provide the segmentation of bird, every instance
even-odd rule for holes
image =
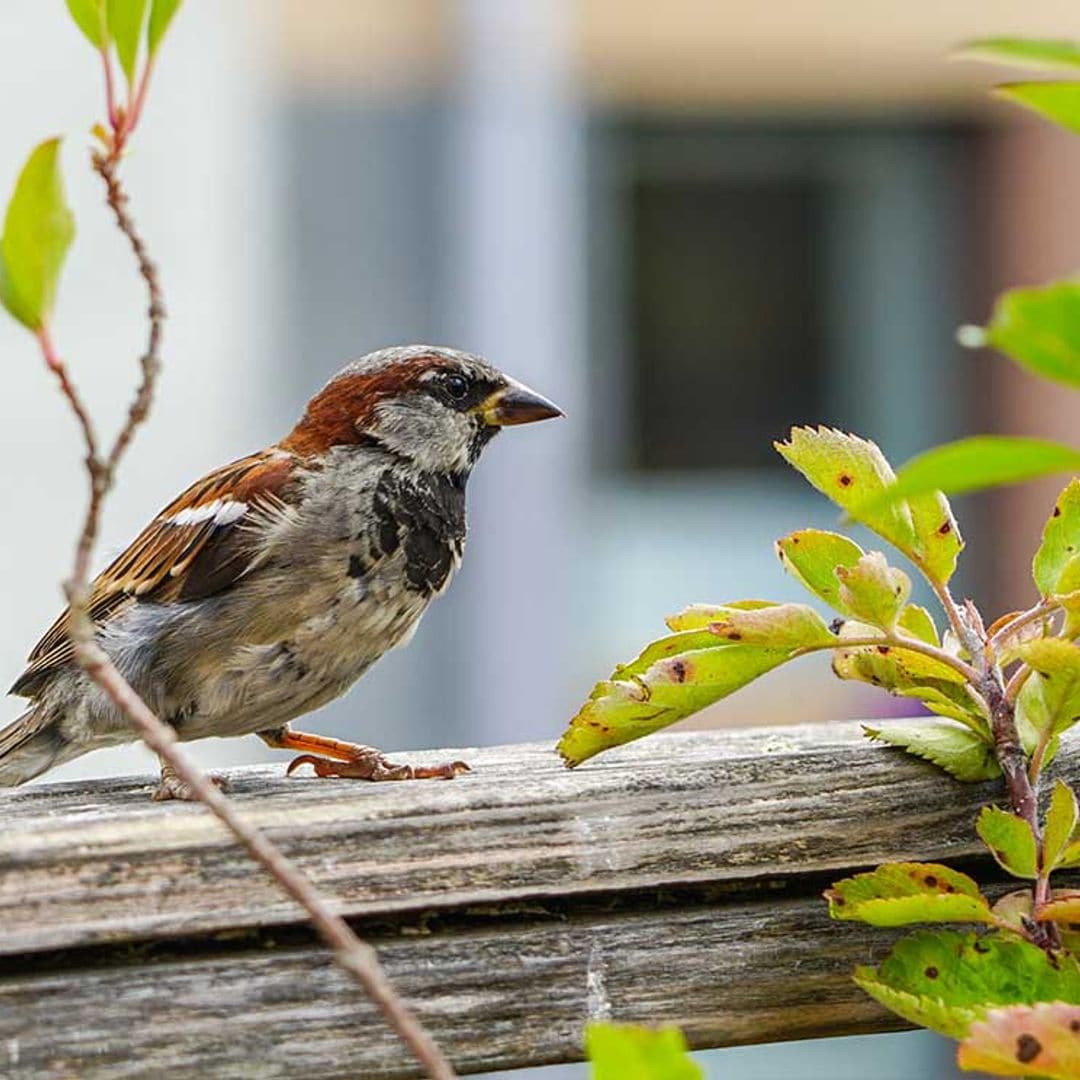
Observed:
[[[449,779],[469,769],[463,761],[427,766],[393,763],[375,748],[293,729],[290,722],[342,695],[387,651],[409,642],[430,602],[446,590],[463,556],[466,537],[466,483],[483,450],[502,428],[563,416],[558,406],[476,355],[441,346],[409,345],[377,350],[344,367],[308,403],[300,419],[283,440],[206,474],[165,507],[90,585],[88,609],[97,642],[126,679],[181,740],[256,734],[271,747],[299,751],[287,771],[309,763],[317,776],[372,780]],[[76,662],[65,610],[30,653],[28,665],[9,692],[29,700],[29,709],[0,732],[0,786],[18,786],[90,750],[133,741],[134,728]],[[155,799],[191,799],[193,793],[163,761]]]

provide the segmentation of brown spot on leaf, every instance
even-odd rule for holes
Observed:
[[[890,646],[884,645],[877,646],[877,651],[882,655],[888,655],[891,650]]]
[[[955,893],[956,889],[951,883],[946,883],[943,887],[945,892],[950,894]]]
[[[681,683],[685,682],[688,676],[688,666],[686,662],[682,660],[675,660],[670,664],[670,668],[673,678],[677,683]]]
[[[979,954],[985,954],[990,952],[990,947],[981,941],[976,941],[973,945],[973,950]]]
[[[948,535],[952,530],[952,521],[946,520],[939,527],[937,531],[939,535],[944,536]]]
[[[931,888],[935,888],[938,883],[937,877],[932,874],[927,874],[924,880],[925,885]]]
[[[939,974],[938,970],[935,966],[931,965],[925,969],[924,973],[927,978],[932,980],[937,978]]]
[[[1017,1037],[1016,1057],[1019,1062],[1025,1064],[1029,1063],[1037,1057],[1042,1049],[1040,1042],[1032,1035],[1028,1033],[1023,1033]]]
[[[1059,517],[1062,512],[1060,506],[1055,506],[1053,512],[1052,517]]]
[[[742,634],[737,631],[729,631],[726,635],[727,639],[733,641],[737,641],[742,640]]]
[[[854,479],[850,474],[844,473],[840,473],[837,478],[838,483],[843,487],[849,487],[854,483]]]
[[[1070,1030],[1074,1033],[1080,1033],[1080,1020],[1074,1019],[1070,1021],[1069,1026]]]

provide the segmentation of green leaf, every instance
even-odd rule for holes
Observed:
[[[877,533],[918,564],[936,581],[945,582],[951,576],[963,544],[947,501],[938,491],[919,492],[914,500],[886,497],[885,492],[895,481],[895,474],[875,443],[833,429],[797,427],[792,429],[788,443],[775,443],[778,452],[814,486],[857,520]]]
[[[925,492],[939,490],[955,494],[1021,482],[1035,477],[1080,469],[1080,451],[1062,444],[1034,438],[998,436],[975,436],[936,447],[914,458],[901,468],[895,485],[864,508],[865,512],[878,513],[886,506]]]
[[[1014,102],[1073,132],[1080,132],[1080,82],[1037,82],[1005,84],[995,88],[993,94]]]
[[[1080,480],[1073,478],[1058,497],[1051,515],[1044,528],[1042,540],[1033,560],[1033,578],[1043,597],[1074,591],[1069,587],[1075,584],[1076,566],[1073,561],[1080,555]]]
[[[998,863],[1009,873],[1019,878],[1034,879],[1038,876],[1036,840],[1028,823],[1013,814],[993,806],[986,806],[981,810],[976,823],[976,830]]]
[[[993,918],[989,903],[970,877],[939,864],[913,863],[890,863],[836,883],[824,894],[829,903],[830,916],[836,919],[861,921],[876,926],[897,926],[923,922],[956,922],[993,923]]]
[[[837,568],[850,568],[855,566],[864,553],[860,546],[843,535],[826,531],[806,529],[791,534],[776,541],[776,551],[784,569],[809,591],[843,614],[852,615],[840,598],[840,583],[836,574]]]
[[[106,0],[108,28],[115,44],[118,58],[129,84],[134,81],[140,40],[147,7],[147,0]]]
[[[38,145],[31,154],[20,174],[7,209],[0,245],[0,301],[11,315],[33,331],[40,330],[49,320],[64,259],[74,236],[74,219],[66,203],[59,161],[60,139],[50,139]]]
[[[735,608],[720,608],[717,613],[718,617],[710,626],[711,632],[724,641],[772,648],[795,649],[821,647],[830,647],[838,641],[816,610],[804,604],[788,603],[752,610],[742,610]]]
[[[641,658],[617,670],[613,679],[597,684],[587,702],[572,719],[556,747],[567,766],[573,767],[602,751],[651,734],[731,694],[792,657],[793,650],[720,643],[711,648],[687,652],[656,660],[642,673],[626,678],[617,677],[641,666]],[[647,655],[661,643],[653,643],[642,655]]]
[[[1037,732],[1059,735],[1080,719],[1080,648],[1068,641],[1057,638],[1043,638],[1021,644],[1017,649],[1017,655],[1033,669],[1033,673],[1025,682],[1018,696],[1018,710]]]
[[[100,49],[104,48],[108,40],[108,34],[105,17],[104,6],[104,0],[66,0],[67,7],[73,20],[81,31],[95,48]]]
[[[854,980],[869,994],[906,1019],[955,1038],[964,1038],[973,1023],[995,1006],[1032,1003],[1049,999],[1080,1004],[1080,970],[1074,957],[1066,954],[1052,958],[1035,945],[1009,933],[976,934],[947,930],[921,931],[900,940],[878,968],[857,967]]]
[[[940,638],[932,617],[926,609],[918,605],[908,604],[903,608],[898,619],[898,627],[908,635],[925,643],[936,646],[940,646]]]
[[[149,20],[147,38],[149,57],[154,56],[161,42],[181,4],[181,0],[153,0]]]
[[[954,52],[955,57],[963,59],[983,60],[996,63],[1047,68],[1080,67],[1080,47],[1072,42],[1061,40],[1010,38],[987,38],[967,42]]]
[[[1054,787],[1044,826],[1042,858],[1042,867],[1044,872],[1048,873],[1056,868],[1069,843],[1076,828],[1079,816],[1076,796],[1070,787],[1058,778]]]
[[[682,1032],[675,1026],[656,1028],[606,1023],[589,1023],[585,1032],[586,1054],[592,1065],[592,1080],[702,1080],[703,1073],[688,1055],[688,1048]]]
[[[860,558],[854,567],[837,566],[835,573],[840,585],[840,598],[850,613],[857,619],[891,632],[895,627],[901,609],[911,594],[911,579],[901,570],[889,566],[881,552],[870,552]]]
[[[1068,281],[1040,287],[1009,290],[997,299],[990,321],[979,343],[992,346],[1037,375],[1075,387],[1080,387],[1080,282]]]
[[[975,782],[993,779],[1001,775],[991,744],[968,728],[940,720],[918,720],[877,729],[864,724],[864,730],[870,738],[899,747],[940,767],[957,779],[966,782]]]
[[[1080,1007],[1057,1002],[1041,1002],[1031,1005],[1015,1005],[989,1010],[984,1019],[974,1022],[967,1037],[958,1048],[957,1063],[963,1069],[1005,1076],[1043,1077],[1047,1080],[1073,1080],[1080,1075]]]

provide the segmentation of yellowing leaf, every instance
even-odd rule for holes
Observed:
[[[677,1027],[646,1028],[641,1026],[605,1023],[590,1023],[585,1030],[586,1053],[592,1065],[591,1080],[702,1080],[702,1072],[689,1056],[685,1038]]]
[[[1044,638],[1022,644],[1015,651],[1034,671],[1024,684],[1018,696],[1018,712],[1040,733],[1062,734],[1080,718],[1080,648],[1070,642],[1057,638]]]
[[[901,611],[898,621],[898,628],[909,636],[935,646],[940,645],[940,638],[932,617],[926,609],[918,605],[908,604]]]
[[[107,30],[104,9],[104,0],[66,0],[66,5],[73,20],[81,31],[95,48],[101,49],[107,43]]]
[[[1033,560],[1033,578],[1044,598],[1071,590],[1070,586],[1076,583],[1070,577],[1062,589],[1062,580],[1073,561],[1080,555],[1080,480],[1073,478],[1058,498],[1053,511],[1045,526],[1040,546]]]
[[[137,58],[147,6],[147,0],[106,0],[106,11],[109,31],[114,42],[121,67],[130,83],[134,81]]]
[[[810,591],[842,614],[851,615],[840,598],[840,583],[836,573],[837,568],[853,568],[864,554],[860,546],[841,534],[813,529],[806,529],[791,534],[776,541],[776,550],[784,569]]]
[[[750,610],[731,608],[719,608],[717,619],[710,625],[711,632],[724,641],[775,648],[793,649],[831,646],[837,641],[820,615],[807,605],[790,603]]]
[[[148,27],[147,40],[149,56],[153,57],[159,47],[161,42],[181,4],[181,0],[153,0]]]
[[[944,922],[993,923],[989,902],[981,894],[975,882],[966,875],[939,864],[909,863],[891,863],[879,867],[872,872],[857,875],[838,882],[824,894],[829,903],[830,915],[836,919],[861,921],[876,926],[897,926],[915,923]]]
[[[664,619],[667,625],[672,631],[694,631],[708,629],[711,624],[722,618],[723,613],[732,609],[745,610],[756,610],[778,606],[775,602],[759,600],[742,600],[719,605],[696,604],[690,605],[679,612]]]
[[[1080,83],[1070,82],[1043,81],[1037,82],[1004,84],[995,88],[994,94],[1017,103],[1074,132],[1080,132]]]
[[[957,1063],[964,1070],[978,1070],[1000,1076],[1044,1077],[1048,1080],[1073,1080],[1080,1075],[1080,1006],[1056,1002],[1038,1002],[1030,1005],[1014,1005],[988,1010],[984,1018],[972,1023],[966,1038],[958,1049]]]
[[[881,552],[871,552],[862,556],[853,567],[837,566],[836,575],[840,584],[840,600],[855,618],[890,632],[894,629],[901,609],[911,594],[911,581],[903,571],[889,566]]]
[[[897,477],[875,443],[833,429],[796,427],[792,429],[788,442],[775,444],[778,451],[819,490],[857,520],[873,530],[918,564],[935,580],[945,582],[951,576],[963,543],[947,501],[939,491],[921,489],[912,493],[916,498],[891,497],[891,489]]]
[[[901,748],[914,755],[936,764],[957,779],[966,782],[975,782],[993,779],[1001,775],[991,743],[970,729],[947,721],[927,719],[901,723],[890,723],[887,727],[877,728],[864,725],[864,730],[869,737]]]
[[[34,332],[41,329],[51,314],[63,262],[74,235],[74,219],[66,204],[59,162],[60,139],[50,139],[37,146],[23,167],[7,209],[0,245],[0,301],[12,316]]]
[[[1067,924],[1080,924],[1080,891],[1072,890],[1054,890],[1050,900],[1042,905],[1038,911],[1038,919],[1045,921],[1050,921]]]
[[[712,648],[677,654],[654,662],[643,673],[598,683],[587,701],[573,718],[559,741],[557,748],[567,766],[573,767],[600,752],[655,732],[734,692],[791,657],[792,650],[732,644],[718,644]],[[622,670],[635,669],[641,665],[636,661]]]
[[[983,807],[977,819],[976,830],[998,863],[1008,872],[1019,878],[1035,879],[1038,875],[1036,841],[1027,822],[1013,814],[992,806]]]
[[[1042,857],[1042,869],[1047,873],[1054,869],[1063,855],[1076,829],[1078,821],[1078,809],[1076,797],[1071,788],[1062,780],[1058,779],[1055,784],[1044,825]]]

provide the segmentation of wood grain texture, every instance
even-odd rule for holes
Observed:
[[[235,796],[246,814],[273,837],[377,946],[390,974],[463,1071],[577,1059],[582,1025],[588,1016],[678,1022],[699,1047],[893,1028],[896,1024],[850,983],[850,969],[883,950],[896,933],[829,922],[819,893],[833,878],[889,859],[918,858],[968,866],[981,854],[971,825],[980,805],[1001,797],[999,784],[961,785],[906,755],[866,743],[855,725],[658,735],[568,773],[547,746],[519,746],[415,754],[424,762],[464,757],[476,771],[455,781],[392,784],[284,779],[276,768],[232,773]],[[150,778],[31,787],[0,798],[0,1074],[18,1076],[411,1076],[402,1048],[314,942],[300,917],[199,806],[149,803]],[[1059,774],[1080,782],[1074,740],[1061,752]],[[980,879],[1001,882],[996,869],[979,859]]]

